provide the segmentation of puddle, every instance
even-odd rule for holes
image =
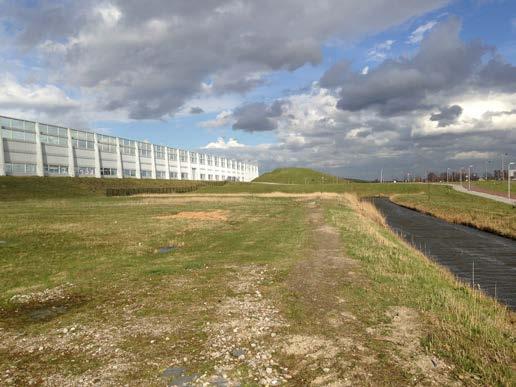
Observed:
[[[28,316],[33,320],[38,321],[47,321],[52,319],[67,312],[67,308],[64,306],[53,306],[49,307],[44,307],[32,310],[28,312]]]
[[[158,249],[158,253],[163,254],[171,252],[176,250],[178,248],[175,246],[165,246]]]
[[[175,367],[169,367],[164,370],[161,377],[168,380],[167,386],[191,386],[199,376],[198,374],[188,374],[185,368],[181,367],[173,366]]]

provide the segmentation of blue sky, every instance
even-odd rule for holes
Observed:
[[[516,3],[512,1],[401,1],[394,10],[391,2],[376,0],[355,8],[352,2],[330,2],[329,9],[305,2],[216,1],[212,9],[177,1],[156,3],[147,9],[121,1],[0,1],[3,11],[0,55],[0,111],[7,114],[99,130],[110,134],[192,149],[208,149],[258,161],[264,170],[283,165],[305,165],[353,177],[374,178],[381,163],[391,176],[403,174],[411,167],[415,173],[473,162],[478,164],[514,147],[513,116],[506,116],[515,100],[514,90],[505,87],[513,81],[516,58]],[[421,74],[412,90],[393,82],[392,74],[409,70]],[[425,81],[424,71],[441,80],[440,73],[451,78],[439,87]],[[410,109],[391,109],[401,101],[412,101],[411,92],[420,103]],[[453,45],[442,52],[431,35],[440,36],[447,47],[447,33]],[[331,71],[339,79],[324,88],[321,79]],[[486,116],[504,113],[503,124],[484,121]],[[468,137],[461,148],[442,145],[458,140],[459,134]],[[450,64],[440,69],[439,54]],[[358,108],[349,101],[368,100]],[[414,58],[428,56],[428,66]],[[201,114],[191,114],[192,107],[203,109]],[[459,116],[440,119],[456,110]],[[482,95],[490,98],[482,108]],[[267,7],[277,7],[272,17]],[[386,86],[392,81],[392,95]],[[495,66],[486,66],[495,57]],[[453,71],[471,72],[463,76]],[[489,136],[489,145],[481,136]]]

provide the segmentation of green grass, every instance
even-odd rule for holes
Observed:
[[[390,305],[405,306],[419,311],[423,319],[425,333],[421,341],[428,354],[435,354],[455,365],[454,374],[465,378],[467,384],[498,385],[511,385],[514,381],[512,366],[516,353],[513,344],[514,330],[504,310],[491,299],[454,280],[452,275],[401,241],[391,232],[366,216],[361,216],[346,202],[337,204],[329,202],[326,207],[328,221],[340,228],[348,254],[359,261],[366,276],[370,280],[367,286],[357,290],[354,284],[343,287],[341,296],[354,306],[354,313],[361,318],[365,325],[375,324],[385,318],[385,313]]]
[[[497,193],[507,195],[508,189],[508,181],[488,180],[490,181],[480,181],[472,182],[472,186],[480,189],[484,191]],[[516,197],[516,181],[511,181],[511,191],[512,197]],[[466,187],[468,185],[462,184]]]
[[[511,341],[513,337],[505,310],[494,302],[470,291],[393,236],[389,231],[364,217],[351,205],[331,200],[323,203],[327,222],[338,227],[348,255],[357,261],[357,279],[334,276],[335,284],[322,289],[318,299],[307,298],[312,310],[310,315],[285,290],[287,282],[304,284],[294,269],[308,252],[310,226],[307,203],[284,197],[203,197],[197,201],[187,196],[102,197],[102,187],[95,191],[87,184],[106,184],[101,180],[93,181],[66,179],[0,179],[5,200],[1,200],[0,250],[0,381],[5,380],[8,369],[18,386],[59,375],[65,379],[53,379],[55,384],[81,384],[80,379],[101,377],[106,384],[162,384],[159,375],[165,367],[186,362],[191,372],[211,371],[213,361],[200,356],[209,344],[205,326],[218,321],[220,304],[235,293],[235,280],[246,281],[245,267],[268,268],[270,274],[259,285],[265,298],[276,304],[288,324],[284,334],[326,335],[335,340],[341,335],[366,341],[368,347],[379,358],[369,371],[385,382],[392,376],[402,385],[411,382],[411,376],[394,364],[393,344],[370,339],[365,327],[377,327],[386,322],[385,311],[392,306],[405,306],[416,309],[423,319],[423,351],[445,358],[454,368],[455,376],[466,376],[473,385],[477,376],[486,384],[506,384],[510,379]],[[384,193],[420,194],[422,187],[416,184],[366,184],[350,183],[330,185],[279,185],[268,189],[292,192],[331,190],[338,192],[353,192],[363,196]],[[324,309],[326,301],[339,296],[358,318],[353,326],[338,329],[316,324],[316,319],[334,311]],[[19,305],[11,301],[12,296],[52,289],[71,282],[62,299]],[[204,221],[169,217],[183,211],[209,212],[217,210],[225,211],[226,221]],[[202,188],[206,192],[261,191],[263,184],[237,184],[228,186]],[[429,187],[432,200],[442,194],[442,187]],[[173,252],[162,254],[156,251],[162,246],[177,246]],[[313,371],[305,369],[300,377],[311,377]],[[355,362],[353,352],[341,360]],[[311,315],[315,319],[301,324],[299,320]],[[251,385],[256,382],[244,376],[242,381]],[[120,367],[121,371],[113,371],[112,365]],[[62,333],[74,327],[74,333]],[[63,193],[66,187],[73,191]]]
[[[49,198],[71,198],[95,196],[104,196],[107,188],[170,187],[179,187],[193,185],[192,181],[168,180],[138,179],[108,179],[86,178],[56,177],[8,177],[0,177],[0,200],[48,199]]]
[[[266,200],[249,198],[245,201],[190,202],[182,199],[124,198],[104,198],[95,196],[90,198],[31,200],[0,202],[0,237],[5,243],[0,245],[0,334],[22,335],[28,339],[27,344],[11,339],[23,346],[36,345],[36,353],[30,353],[18,348],[9,350],[0,344],[0,376],[13,365],[18,369],[16,384],[27,384],[36,375],[70,374],[88,371],[104,373],[102,366],[110,363],[115,349],[131,354],[131,362],[139,363],[139,367],[117,380],[117,384],[155,381],[162,369],[170,365],[172,361],[200,352],[205,339],[201,328],[205,321],[213,321],[218,300],[223,299],[229,291],[227,284],[238,269],[247,265],[281,264],[289,260],[304,231],[302,208],[287,199]],[[66,283],[73,284],[66,299],[20,307],[10,301],[12,296],[51,289]],[[158,220],[155,216],[186,211],[211,211],[220,209],[228,210],[228,222],[193,221],[180,219]],[[77,325],[78,336],[70,338],[70,344],[58,344],[60,329]],[[33,314],[57,308],[65,311],[42,321],[33,319]],[[161,246],[177,245],[177,250],[164,254],[156,252]],[[207,365],[192,361],[189,367],[194,371]],[[104,354],[95,355],[94,350],[101,346]],[[87,349],[96,334],[95,348]],[[40,345],[46,348],[40,353],[37,349]],[[84,365],[80,370],[75,370],[77,364]]]
[[[396,194],[391,198],[395,202],[422,211],[451,222],[472,226],[484,230],[496,233],[500,235],[516,238],[516,211],[513,206],[495,201],[464,193],[457,192],[453,188],[445,186],[429,185],[425,190],[420,193],[412,194]]]
[[[344,183],[349,180],[307,168],[279,168],[264,174],[255,179],[254,182],[263,182],[285,184],[311,184],[334,183]]]

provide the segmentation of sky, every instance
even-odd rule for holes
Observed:
[[[279,0],[78,0],[0,0],[0,114],[95,131],[132,139],[139,139],[181,148],[221,154],[258,163],[262,172],[278,167],[305,166],[347,177],[377,179],[382,169],[385,178],[394,178],[473,165],[477,173],[500,168],[502,155],[516,162],[516,2],[512,0]]]

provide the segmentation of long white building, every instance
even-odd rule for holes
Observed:
[[[0,176],[10,175],[21,176],[79,176],[115,178],[200,180],[224,181],[251,181],[259,175],[258,165],[223,157],[179,149],[161,145],[157,145],[144,141],[130,140],[91,132],[0,116]]]

